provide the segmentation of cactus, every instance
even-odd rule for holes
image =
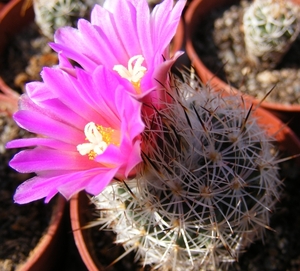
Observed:
[[[35,21],[44,36],[45,36],[52,40],[55,32],[58,28],[65,26],[71,26],[75,27],[79,18],[88,18],[91,10],[95,4],[103,5],[106,0],[87,0],[89,1],[81,0],[33,0],[33,4],[35,15]],[[163,0],[147,0],[150,7],[153,8],[156,4],[161,2]]]
[[[76,26],[78,18],[87,18],[89,15],[92,8],[96,3],[103,4],[104,0],[90,0],[86,1],[82,0],[33,0],[33,5],[35,13],[35,21],[43,34],[50,39],[52,39],[55,31],[60,27],[65,26]]]
[[[150,265],[153,269],[178,271],[197,270],[217,270],[221,267],[226,269],[257,238],[261,238],[269,223],[269,215],[280,194],[281,182],[278,176],[277,155],[274,151],[273,139],[267,136],[240,96],[231,95],[223,98],[221,92],[215,92],[208,87],[202,87],[199,82],[185,83],[175,80],[171,92],[173,103],[166,104],[165,108],[149,119],[145,118],[147,128],[143,135],[143,164],[134,179],[114,182],[99,195],[91,199],[100,213],[100,218],[93,223],[116,233],[116,242],[123,245],[127,254],[132,251],[136,252],[136,260],[140,260],[142,266]]]
[[[299,11],[299,7],[291,1],[275,0],[255,0],[246,10],[244,14],[243,21],[246,48],[250,60],[254,62],[258,70],[275,68],[297,37],[300,30]]]

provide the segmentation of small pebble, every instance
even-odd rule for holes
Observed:
[[[275,76],[276,75],[271,72],[272,71],[267,70],[262,72],[261,72],[257,74],[256,79],[258,82],[263,83],[269,84],[273,84],[278,82],[279,78]]]

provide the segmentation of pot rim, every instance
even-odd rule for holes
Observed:
[[[11,0],[6,4],[4,5],[0,11],[0,55],[2,54],[10,38],[22,28],[34,20],[34,13],[31,1],[29,0]]]
[[[81,210],[86,209],[84,207],[88,201],[87,195],[82,191],[73,196],[70,200],[70,213],[71,227],[76,246],[80,255],[82,260],[89,271],[100,271],[103,269],[98,261],[96,261],[90,252],[86,243],[87,239],[85,237],[83,233],[84,222]],[[84,202],[84,206],[80,206],[79,202]]]
[[[60,230],[62,229],[63,217],[66,204],[66,200],[62,196],[58,196],[58,197],[52,200],[57,200],[54,204],[49,224],[49,226],[46,231],[42,236],[34,249],[30,253],[25,263],[20,266],[16,271],[37,271],[41,270],[40,268],[44,267],[45,269],[44,263],[47,261],[53,261],[53,258],[51,256],[54,251],[55,254],[55,244],[58,244],[60,240]]]

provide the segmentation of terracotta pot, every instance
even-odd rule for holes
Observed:
[[[201,28],[201,20],[213,9],[238,2],[237,0],[193,0],[187,10],[184,17],[185,21],[186,41],[186,51],[198,75],[204,83],[209,82],[213,87],[227,91],[238,91],[210,71],[201,60],[194,47],[193,40],[197,29]],[[299,135],[300,133],[300,128],[298,123],[300,118],[300,105],[285,105],[277,103],[267,102],[263,101],[260,106],[279,117],[283,122],[288,123],[291,128]],[[260,101],[244,94],[244,98],[255,105],[259,105]],[[300,0],[292,0],[296,3],[300,4]]]
[[[16,33],[31,22],[32,22],[34,18],[34,14],[33,10],[32,5],[28,5],[29,1],[25,0],[11,0],[1,9],[0,14],[0,55],[2,54],[9,41],[13,36]]]
[[[0,2],[0,13],[2,9],[5,5],[5,3]]]
[[[64,256],[65,256],[63,252],[65,247],[66,234],[65,230],[64,221],[64,213],[66,205],[66,201],[61,195],[55,199],[51,199],[57,201],[54,204],[50,221],[48,229],[40,239],[36,247],[31,251],[29,256],[25,263],[18,268],[17,271],[48,271],[59,270],[59,267]]]
[[[84,192],[80,192],[80,193],[72,197],[70,201],[70,211],[71,225],[76,246],[83,261],[89,271],[101,271],[105,269],[101,264],[99,259],[97,259],[96,255],[93,249],[91,231],[90,229],[83,229],[83,227],[96,218],[92,216],[93,210],[92,206],[89,204],[89,200],[87,196]]]
[[[176,33],[172,41],[170,48],[171,48],[170,53],[171,58],[177,51],[185,51],[185,42],[186,38],[185,35],[186,35],[184,19],[183,16],[180,20]],[[181,70],[185,70],[186,67],[190,67],[190,61],[186,53],[185,53],[180,56],[177,59],[171,68],[172,73],[178,76],[179,77],[181,77]]]
[[[72,230],[76,245],[84,263],[89,271],[101,271],[105,270],[96,257],[93,249],[92,242],[91,233],[89,229],[83,229],[88,223],[95,220],[95,216],[92,215],[94,207],[89,204],[89,200],[87,196],[84,192],[81,192],[74,196],[70,201],[70,213]],[[258,107],[253,113],[258,118],[258,122],[265,128],[268,134],[274,136],[278,143],[278,149],[283,152],[287,153],[290,155],[295,155],[300,154],[300,141],[299,139],[290,128],[283,124],[282,121],[272,114],[265,110]],[[300,159],[296,158],[299,165],[300,165]]]
[[[0,13],[1,11],[5,5],[9,2],[9,0],[5,0],[7,1],[3,0],[1,1],[0,2]]]

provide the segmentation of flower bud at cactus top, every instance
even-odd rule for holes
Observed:
[[[176,82],[176,95],[172,92],[174,103],[168,105],[153,118],[145,120],[147,128],[143,135],[145,150],[143,157],[144,163],[136,179],[126,180],[127,188],[123,182],[117,182],[108,187],[98,196],[91,199],[100,213],[99,224],[114,231],[116,235],[116,242],[122,244],[127,252],[136,250],[136,257],[144,265],[151,265],[154,269],[180,271],[195,270],[217,270],[221,267],[226,268],[232,262],[237,260],[239,255],[256,239],[262,236],[269,223],[269,214],[279,196],[281,182],[278,176],[277,161],[272,140],[258,124],[256,119],[246,107],[241,97],[235,96],[222,97],[221,92],[214,92],[207,87],[203,88],[196,84],[196,88],[191,88],[189,84]]]
[[[281,60],[283,56],[289,49],[292,43],[294,42],[298,35],[300,30],[299,10],[299,5],[295,4],[291,1],[275,0],[256,0],[245,10],[243,21],[246,48],[248,52],[250,60],[254,61],[260,69],[274,68]]]
[[[77,22],[79,18],[88,18],[91,10],[95,4],[103,4],[104,0],[90,0],[86,1],[82,0],[33,0],[33,5],[35,13],[35,21],[39,27],[42,33],[47,37],[52,40],[54,33],[59,27],[68,26],[76,26]]]

